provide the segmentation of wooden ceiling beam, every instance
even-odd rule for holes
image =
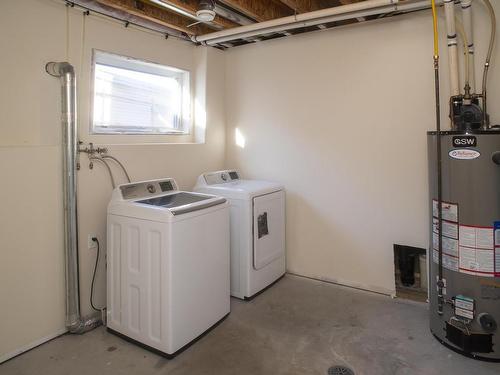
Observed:
[[[260,22],[292,15],[295,12],[283,3],[267,0],[218,0],[223,4],[238,11],[239,12],[259,22]]]
[[[309,12],[328,8],[356,3],[365,0],[272,0],[275,2],[280,2],[288,7],[294,11],[298,13],[305,13]]]
[[[156,22],[132,15],[127,12],[109,7],[95,0],[72,0],[71,3],[88,11],[103,15],[125,23],[130,22],[128,23],[167,35],[189,40],[189,36],[186,34],[180,31]]]
[[[278,0],[282,3],[297,13],[305,13],[321,9],[326,8],[324,0]]]
[[[170,5],[190,14],[196,18],[196,12],[199,6],[199,0],[159,0],[166,4]],[[239,26],[239,25],[225,18],[216,15],[215,19],[214,19],[213,23],[222,27],[223,28],[231,28]]]
[[[197,25],[187,28],[189,24],[193,23],[192,19],[182,16],[176,13],[161,9],[146,2],[138,0],[97,0],[97,2],[109,7],[116,9],[141,18],[150,21],[166,26],[190,35],[200,35],[212,32],[212,29],[202,24]]]
[[[338,2],[342,5],[347,5],[360,2],[364,1],[366,0],[338,0]]]

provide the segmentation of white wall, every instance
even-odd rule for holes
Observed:
[[[339,282],[385,293],[394,292],[393,243],[428,248],[428,213],[426,131],[434,128],[435,120],[432,51],[432,20],[429,12],[415,14],[243,46],[226,51],[227,166],[240,169],[244,177],[274,180],[284,183],[287,189],[287,266],[289,272]],[[478,68],[483,65],[486,32],[489,22],[481,5],[475,2],[479,62]],[[490,108],[493,121],[500,121],[500,109],[495,103],[499,97],[500,69],[494,64],[491,72],[490,93]],[[444,38],[442,38],[442,59],[443,121],[447,125],[448,74]],[[236,129],[247,140],[244,149],[235,144]],[[494,3],[499,15],[500,4]],[[497,47],[495,63],[500,52]]]
[[[0,48],[2,52],[0,75],[1,130],[0,143],[0,194],[4,199],[0,223],[1,252],[0,271],[0,362],[15,352],[56,334],[64,331],[64,267],[62,207],[60,95],[60,81],[44,72],[45,62],[69,60],[76,68],[79,80],[79,134],[81,139],[99,144],[120,143],[109,146],[110,153],[123,161],[134,180],[173,176],[182,188],[191,188],[197,176],[203,171],[222,168],[225,154],[224,93],[224,56],[219,50],[194,47],[189,43],[172,39],[166,40],[160,35],[137,30],[93,15],[86,17],[84,34],[82,11],[69,9],[69,30],[67,26],[67,10],[63,2],[50,0],[24,0],[4,3],[0,15]],[[206,115],[207,130],[204,144],[146,144],[150,139],[143,139],[141,144],[131,144],[127,136],[113,139],[89,135],[90,62],[91,48],[95,48],[191,70],[198,104],[198,119]],[[106,207],[111,191],[109,179],[100,164],[89,170],[87,157],[82,154],[79,178],[79,207],[81,302],[83,315],[91,312],[89,303],[90,281],[96,251],[87,249],[87,234],[96,234],[105,248]],[[104,262],[101,262],[96,288],[96,302],[101,306],[105,301]],[[204,139],[199,131],[205,122],[198,121],[196,139]],[[116,182],[125,182],[119,171],[115,169]],[[67,34],[69,38],[69,51],[65,50]],[[171,137],[160,141],[173,141]]]

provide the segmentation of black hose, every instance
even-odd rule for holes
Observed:
[[[93,300],[94,290],[94,286],[97,269],[99,263],[100,255],[100,245],[99,240],[95,237],[94,236],[91,240],[97,243],[97,251],[96,258],[92,279],[91,286],[90,303],[92,308],[97,311],[101,311],[101,309],[96,307],[94,304]]]

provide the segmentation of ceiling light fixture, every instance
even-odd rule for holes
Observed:
[[[212,0],[200,0],[199,4],[199,8],[196,13],[197,18],[201,21],[204,22],[210,22],[214,20],[216,15],[215,8],[215,2]]]

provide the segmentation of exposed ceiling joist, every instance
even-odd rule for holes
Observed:
[[[196,25],[188,28],[187,25],[191,24],[192,20],[188,18],[166,10],[164,10],[143,1],[135,0],[96,0],[100,3],[109,7],[126,12],[132,15],[172,28],[190,35],[197,35],[209,33],[213,30],[203,24]]]
[[[129,22],[131,24],[167,35],[169,35],[188,40],[189,38],[186,34],[178,30],[160,23],[155,20],[153,21],[132,15],[126,11],[117,9],[98,2],[98,0],[73,0],[69,4],[73,4],[84,9],[121,21],[125,23]]]
[[[239,25],[246,25],[250,24],[255,23],[255,20],[249,18],[231,8],[230,8],[219,2],[218,1],[215,5],[215,12],[221,17],[225,18],[234,22],[238,24]]]
[[[159,2],[164,3],[187,13],[196,19],[196,12],[199,6],[199,0],[159,0]],[[235,27],[239,25],[225,18],[221,17],[217,15],[214,20],[213,23],[222,27],[223,28],[230,28]]]
[[[318,10],[326,7],[323,0],[278,0],[282,3],[297,13],[306,13],[312,11]]]
[[[278,1],[285,5],[291,9],[298,14],[305,13],[318,10],[342,5],[346,5],[356,3],[365,0],[273,0],[274,2]]]
[[[219,0],[221,3],[226,5],[259,22],[265,21],[277,18],[293,15],[294,11],[284,4],[280,2],[276,2],[269,0]]]

